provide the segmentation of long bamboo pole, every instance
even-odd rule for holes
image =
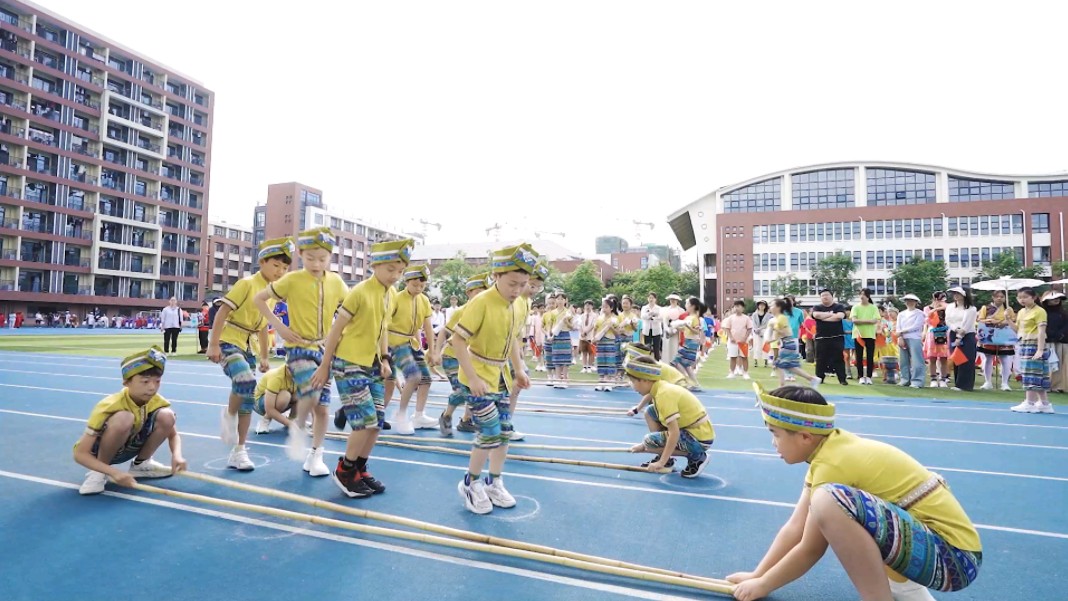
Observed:
[[[730,586],[727,581],[658,568],[569,551],[547,546],[493,536],[399,516],[352,507],[289,492],[216,477],[210,475],[193,472],[183,471],[180,475],[230,488],[295,502],[360,518],[381,521],[480,543],[522,550],[634,570],[643,570],[664,575],[705,581]]]
[[[523,550],[394,529],[358,524],[351,522],[265,506],[162,488],[137,483],[133,488],[145,492],[174,497],[190,501],[298,521],[355,531],[365,534],[394,538],[467,550],[507,556],[618,576],[729,595],[733,592],[733,585],[696,579],[664,575],[642,570],[624,568]]]
[[[620,452],[629,453],[630,449],[625,446],[603,447],[577,446],[544,445],[521,443],[509,443],[508,449],[523,449],[567,451],[606,452]],[[423,437],[396,435],[380,435],[378,440],[404,441],[414,443],[432,443],[465,446],[472,445],[472,440],[459,438]]]

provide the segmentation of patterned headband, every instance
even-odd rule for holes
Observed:
[[[765,391],[758,383],[753,383],[753,387],[766,424],[797,432],[807,432],[815,434],[828,434],[835,429],[834,423],[835,409],[834,404],[819,405],[794,401],[773,396]]]
[[[121,373],[124,381],[136,375],[154,368],[164,371],[167,360],[163,350],[157,346],[154,346],[149,349],[127,357],[121,362]]]

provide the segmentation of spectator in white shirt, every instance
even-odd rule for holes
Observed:
[[[960,287],[954,287],[948,291],[952,296],[954,302],[946,307],[946,323],[949,329],[949,342],[952,354],[958,346],[968,361],[954,367],[954,390],[973,391],[975,379],[975,362],[977,350],[976,329],[977,310],[973,302],[970,292]]]
[[[661,361],[662,347],[663,325],[661,309],[657,304],[658,297],[655,293],[650,292],[647,298],[647,304],[642,308],[641,313],[642,328],[641,333],[644,343],[650,347],[653,351],[654,357],[657,361]]]
[[[164,353],[176,353],[178,336],[181,330],[181,310],[178,306],[177,297],[171,297],[168,306],[161,311],[160,318],[160,328],[164,334]]]
[[[926,322],[926,317],[924,313],[919,307],[920,300],[916,295],[906,294],[902,298],[907,308],[899,314],[896,324],[898,340],[898,344],[902,351],[900,360],[901,386],[910,386],[914,388],[923,388],[925,381],[925,365],[923,353],[923,333]]]

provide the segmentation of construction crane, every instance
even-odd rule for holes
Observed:
[[[543,235],[550,236],[557,236],[563,238],[567,235],[563,232],[547,232],[537,231],[534,236],[540,240]]]
[[[436,227],[437,231],[441,231],[442,227],[440,223],[431,222],[424,219],[419,219],[418,222],[422,227],[422,243],[425,244],[427,239],[428,226],[432,226]]]
[[[494,232],[494,240],[499,243],[500,239],[500,232],[503,227],[504,226],[496,222],[494,225],[490,227],[485,229],[485,234],[489,237],[490,232]]]
[[[642,227],[640,226],[647,226],[651,230],[655,229],[655,224],[650,222],[642,222],[634,219],[633,223],[636,229],[636,235],[638,246],[642,245],[641,235]]]

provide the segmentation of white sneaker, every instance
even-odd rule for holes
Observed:
[[[490,500],[486,492],[482,479],[474,480],[468,486],[462,478],[457,488],[460,495],[463,499],[466,508],[473,513],[482,515],[492,512],[493,504]]]
[[[253,471],[255,467],[249,458],[246,447],[242,445],[235,445],[230,453],[227,464],[228,468],[235,469],[239,471]]]
[[[403,416],[397,416],[392,423],[392,428],[394,433],[400,435],[414,435],[415,431],[411,421]],[[434,426],[437,427],[436,421]]]
[[[743,380],[751,380],[751,378],[748,372],[743,372],[742,376]]]
[[[940,380],[939,383],[939,387],[944,388],[948,388],[949,386],[948,381],[946,380]]]
[[[938,388],[939,386],[939,381],[935,379],[932,379],[929,385],[929,388]]]
[[[88,495],[99,494],[105,490],[105,486],[108,480],[108,476],[103,473],[95,471],[89,471],[86,475],[85,479],[79,490],[80,495]]]
[[[516,506],[516,501],[512,495],[505,489],[503,482],[503,477],[498,477],[493,480],[492,484],[488,484],[485,488],[486,494],[493,505],[502,508],[510,508]]]
[[[1010,411],[1021,413],[1037,413],[1037,404],[1026,401],[1026,400],[1015,406],[1011,407]]]
[[[411,420],[412,424],[415,429],[438,429],[438,420],[429,417],[424,414],[414,414]]]
[[[270,432],[271,418],[265,416],[261,416],[259,420],[255,429],[255,434],[267,434]]]
[[[927,588],[917,583],[909,581],[901,583],[890,580],[890,589],[894,601],[934,601],[934,597],[932,596]]]
[[[164,478],[172,476],[172,469],[150,458],[138,464],[132,464],[128,470],[129,474],[138,479],[143,479]]]
[[[814,377],[810,379],[810,384],[813,389],[818,389],[818,388],[822,383],[821,379],[817,377]]]
[[[306,439],[308,434],[300,427],[295,422],[291,421],[286,441],[286,454],[290,459],[295,461],[305,459],[307,444]]]
[[[310,476],[317,477],[325,476],[330,474],[330,470],[326,465],[323,459],[323,448],[314,448],[308,450],[307,456],[303,466],[303,470],[309,473]]]
[[[238,440],[238,414],[231,415],[226,407],[223,407],[220,420],[220,438],[225,445],[230,446],[237,444]]]
[[[737,377],[737,376],[734,372],[730,373],[726,376],[726,379],[733,379]]]
[[[509,433],[509,441],[520,441],[524,440],[525,436],[523,433],[514,430]]]
[[[1009,384],[1008,383],[1004,383],[1003,385],[1002,383],[1001,390],[1004,391],[1011,391],[1013,390]]]
[[[1034,413],[1053,414],[1055,413],[1051,403],[1048,402],[1044,403],[1036,403]]]
[[[987,381],[981,386],[980,386],[979,390],[992,390],[993,388],[991,382]]]

